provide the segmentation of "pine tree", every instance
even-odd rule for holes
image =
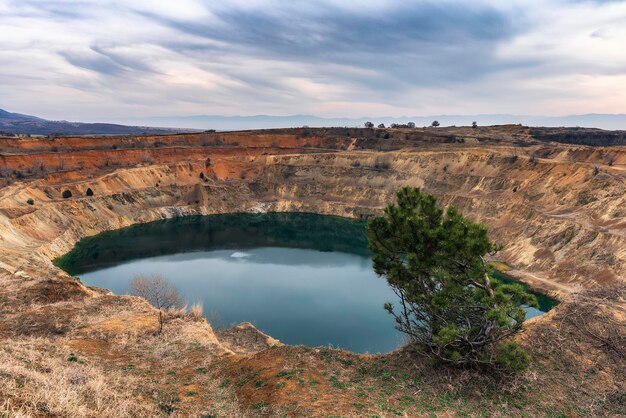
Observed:
[[[400,300],[398,309],[389,302],[384,307],[396,320],[396,328],[408,335],[411,342],[426,354],[444,362],[458,365],[487,364],[517,370],[528,364],[528,357],[521,347],[509,341],[501,343],[521,329],[526,314],[521,304],[537,306],[536,298],[518,284],[502,284],[490,278],[490,266],[485,260],[485,256],[494,254],[501,248],[489,240],[486,226],[469,221],[455,207],[441,208],[434,196],[423,193],[418,189],[407,187],[397,191],[397,203],[387,206],[383,216],[373,218],[368,222],[367,233],[376,273],[385,277]]]

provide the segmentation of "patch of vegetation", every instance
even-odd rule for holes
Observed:
[[[176,409],[171,402],[163,402],[158,404],[159,410],[167,416],[174,414],[176,410]]]
[[[329,350],[321,349],[319,353],[324,359],[327,362],[331,362],[332,360],[332,354]]]
[[[283,377],[287,379],[290,379],[299,374],[305,371],[302,369],[291,369],[289,370],[283,370],[278,373],[277,373],[276,377]]]
[[[351,358],[339,358],[338,360],[343,366],[347,367],[351,366],[354,362]]]
[[[34,205],[35,202],[34,201],[32,198],[30,198],[26,201],[28,205]]]
[[[505,263],[496,261],[493,261],[488,264],[492,265],[490,266],[497,270],[503,272],[511,271],[513,268]]]
[[[331,384],[333,388],[342,390],[346,389],[351,385],[347,384],[349,383],[341,382],[335,374],[328,379]]]
[[[593,202],[597,200],[596,195],[595,197],[591,190],[583,190],[578,194],[577,199],[577,204],[581,206],[586,205]]]
[[[378,161],[375,161],[373,168],[377,170],[388,170],[391,168],[391,164],[389,162],[381,160],[376,160]]]
[[[86,191],[86,196],[93,196],[94,194],[93,190],[90,188],[89,187]]]
[[[352,404],[355,408],[360,410],[364,408],[365,408],[366,405],[364,403],[360,402],[356,402]]]
[[[525,370],[528,366],[530,362],[530,356],[517,343],[510,341],[505,341],[498,346],[495,358],[495,362],[509,370],[515,372],[519,372]]]
[[[252,406],[253,409],[258,410],[269,407],[268,406],[268,403],[264,401],[259,401],[255,403]]]
[[[72,196],[72,192],[69,190],[64,190],[62,193],[62,197],[65,199],[71,198]]]

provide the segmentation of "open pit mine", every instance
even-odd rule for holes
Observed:
[[[0,138],[0,416],[203,416],[469,416],[486,411],[494,416],[619,416],[626,411],[626,146],[612,145],[610,132],[594,130],[536,129],[510,125],[493,127],[406,129],[309,128],[145,136]],[[549,313],[528,321],[517,338],[533,357],[531,368],[512,382],[495,383],[470,370],[452,370],[443,375],[401,349],[385,354],[357,354],[341,349],[287,345],[247,323],[228,328],[212,328],[208,313],[181,311],[171,314],[161,336],[153,333],[158,321],[154,308],[141,299],[86,285],[52,263],[85,237],[138,224],[178,217],[235,213],[301,212],[364,219],[381,212],[402,186],[414,186],[437,196],[441,204],[457,206],[468,218],[488,226],[491,239],[504,245],[492,261],[532,289],[560,301]]]

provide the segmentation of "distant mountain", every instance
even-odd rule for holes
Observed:
[[[549,117],[537,116],[526,116],[502,114],[483,114],[481,115],[442,115],[402,117],[326,118],[309,115],[272,116],[267,115],[239,116],[200,115],[194,116],[138,118],[120,120],[120,122],[155,126],[169,126],[183,128],[229,130],[300,127],[305,125],[312,127],[345,126],[362,126],[367,121],[372,121],[376,125],[383,123],[387,126],[393,123],[403,124],[414,122],[418,127],[430,125],[435,119],[443,126],[469,126],[475,121],[480,125],[519,124],[536,127],[579,127],[609,129],[626,129],[626,114],[592,114]]]
[[[158,128],[142,126],[128,126],[116,124],[104,123],[85,123],[62,121],[52,121],[43,119],[33,116],[10,112],[0,109],[0,134],[39,135],[106,135],[129,134],[163,134],[196,131],[194,129],[168,128]]]
[[[16,113],[11,113],[2,109],[0,109],[0,120],[4,121],[5,120],[17,121],[38,120],[43,120],[34,116],[27,115]]]
[[[213,129],[218,130],[237,130],[298,127],[305,126],[315,127],[362,126],[367,120],[377,125],[382,123],[388,126],[394,123],[403,124],[414,122],[418,127],[429,126],[435,119],[443,126],[470,126],[475,120],[480,126],[509,124],[520,124],[533,127],[579,127],[615,130],[626,130],[626,114],[595,114],[556,116],[529,116],[502,114],[460,115],[441,115],[406,117],[327,118],[310,115],[273,116],[269,115],[239,116],[229,116],[209,115],[133,118],[118,119],[114,123],[87,123],[45,120],[34,116],[8,112],[0,108],[0,132],[19,134],[60,135],[152,134],[163,134]],[[154,128],[166,126],[171,128]]]

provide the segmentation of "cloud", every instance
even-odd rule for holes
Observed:
[[[332,71],[345,67],[369,69],[355,79],[353,72],[348,72],[345,82],[372,83],[382,88],[402,88],[404,84],[428,85],[470,80],[507,64],[494,62],[491,55],[496,45],[510,38],[515,34],[518,24],[506,13],[487,3],[446,4],[449,2],[390,3],[387,8],[366,13],[347,10],[338,4],[327,3],[315,8],[302,8],[300,1],[282,7],[272,4],[262,8],[236,7],[214,10],[213,14],[218,22],[192,22],[149,13],[143,15],[178,32],[192,36],[196,40],[210,41],[213,52],[226,55],[239,54],[272,61],[297,62],[303,65],[329,65],[330,71],[322,71],[321,76],[342,78],[342,72]],[[191,44],[182,50],[194,50],[198,44]],[[462,61],[462,66],[449,64]]]
[[[365,3],[354,0],[235,0],[220,2],[205,0],[178,0],[174,2],[147,0],[90,0],[76,1],[0,0],[0,85],[4,106],[10,110],[62,119],[101,120],[133,116],[201,114],[314,113],[326,116],[346,116],[451,113],[493,113],[548,114],[626,111],[618,100],[626,96],[623,80],[626,75],[626,2],[561,0],[455,0],[373,0]],[[613,99],[606,98],[607,87]]]

